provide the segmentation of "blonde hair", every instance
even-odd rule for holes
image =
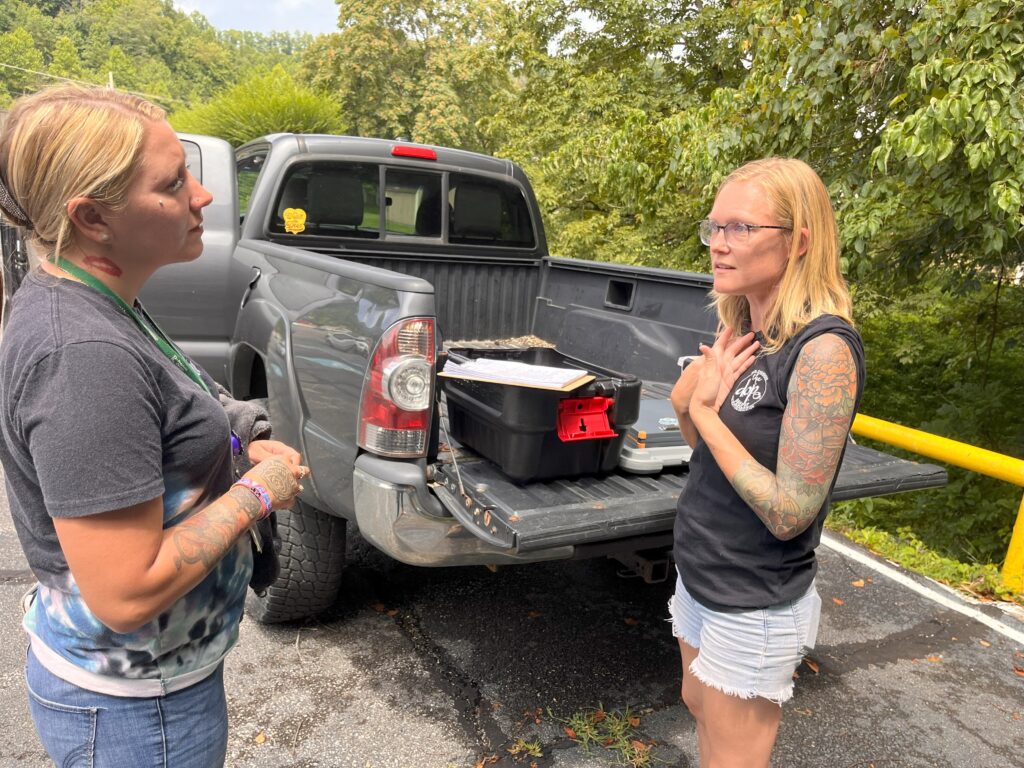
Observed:
[[[60,85],[18,99],[12,106],[0,131],[0,179],[26,220],[14,223],[31,228],[29,243],[37,248],[41,256],[56,258],[65,244],[74,241],[74,228],[67,212],[67,202],[77,197],[87,197],[113,210],[120,208],[138,164],[146,123],[167,119],[163,109],[139,97],[109,88]]]
[[[812,320],[823,314],[834,314],[852,324],[852,304],[846,283],[841,273],[838,230],[828,192],[816,172],[803,161],[790,158],[771,157],[750,162],[733,171],[723,182],[720,189],[733,182],[754,182],[762,189],[779,224],[788,228],[789,253],[777,293],[765,315],[762,329],[765,340],[762,345],[767,353],[775,352]],[[751,317],[747,298],[739,295],[723,295],[712,292],[713,304],[717,311],[721,328],[728,327],[737,332],[749,325]],[[806,253],[800,255],[801,233],[804,228],[809,232]]]

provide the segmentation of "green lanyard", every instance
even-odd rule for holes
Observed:
[[[196,367],[166,335],[152,319],[140,303],[137,310],[130,306],[119,296],[95,276],[59,256],[55,264],[61,269],[113,301],[121,312],[131,318],[171,362],[205,391],[213,397],[213,394]]]

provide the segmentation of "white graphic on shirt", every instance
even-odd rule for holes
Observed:
[[[735,389],[731,398],[731,405],[736,412],[743,412],[751,410],[763,397],[767,391],[768,377],[766,372],[761,370],[755,370],[742,379]]]

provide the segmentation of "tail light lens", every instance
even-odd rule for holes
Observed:
[[[414,318],[400,321],[385,332],[373,353],[362,391],[358,443],[362,448],[379,455],[391,457],[417,457],[426,455],[433,405],[435,349],[434,320],[430,318]]]

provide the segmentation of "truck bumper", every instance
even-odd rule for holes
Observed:
[[[420,566],[441,566],[510,564],[563,559],[570,559],[575,552],[571,545],[519,554],[516,550],[499,547],[484,541],[446,513],[428,489],[420,466],[409,462],[388,461],[365,453],[357,459],[353,474],[353,485],[356,521],[362,536],[387,555],[404,563]]]

